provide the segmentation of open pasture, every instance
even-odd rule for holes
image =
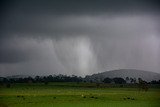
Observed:
[[[130,87],[124,86],[120,88],[121,87],[115,85],[113,88],[113,86],[103,87],[97,87],[97,85],[93,83],[50,83],[46,85],[41,83],[36,83],[26,84],[22,83],[24,84],[12,84],[10,88],[6,88],[5,86],[1,86],[0,89],[0,107],[160,107],[160,88],[149,88],[148,92],[143,91],[139,91],[138,88],[134,87]]]

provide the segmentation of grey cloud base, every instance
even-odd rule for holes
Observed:
[[[18,75],[18,74],[35,75],[63,74],[72,75],[72,74],[84,76],[84,75],[116,69],[138,69],[156,72],[160,72],[159,64],[160,64],[160,43],[159,30],[160,26],[159,23],[160,15],[159,0],[137,0],[133,1],[125,0],[120,1],[116,0],[96,0],[74,1],[70,0],[68,1],[64,0],[42,1],[44,0],[36,1],[30,1],[9,0],[5,1],[1,1],[1,5],[0,30],[0,76],[11,75]]]

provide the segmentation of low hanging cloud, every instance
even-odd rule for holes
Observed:
[[[159,72],[160,70],[159,63],[160,65],[160,41],[159,33],[160,24],[159,26],[160,11],[157,0],[138,0],[132,1],[124,0],[120,1],[114,0],[102,0],[98,1],[94,0],[76,1],[69,0],[69,1],[62,0],[44,1],[43,0],[37,1],[24,1],[14,0],[8,1],[1,1],[1,12],[2,14],[0,18],[1,25],[0,38],[0,76],[23,74],[26,75],[44,75],[55,74],[80,75],[82,76],[108,70],[125,68],[147,70],[155,72]]]

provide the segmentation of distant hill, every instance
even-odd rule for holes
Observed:
[[[31,75],[33,76],[25,75],[15,75],[11,76],[7,76],[6,78],[10,79],[11,78],[26,78],[30,77],[34,78],[36,76]]]
[[[160,75],[159,73],[155,73],[153,72],[140,70],[132,69],[121,69],[117,70],[107,71],[101,73],[95,74],[88,76],[85,77],[86,80],[99,81],[104,80],[104,78],[109,77],[109,78],[120,77],[125,79],[126,77],[130,77],[138,79],[138,78],[142,78],[144,80],[150,82],[148,81],[156,80],[160,80]]]

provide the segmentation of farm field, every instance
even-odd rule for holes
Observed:
[[[124,86],[120,88],[120,87],[115,85],[114,87],[109,85],[104,87],[103,86],[99,87],[97,87],[97,85],[93,83],[50,83],[46,85],[41,83],[34,83],[28,84],[20,83],[18,84],[12,84],[10,88],[7,88],[3,86],[0,87],[0,107],[160,107],[160,88],[149,88],[148,92],[143,91],[139,91],[138,88]]]

